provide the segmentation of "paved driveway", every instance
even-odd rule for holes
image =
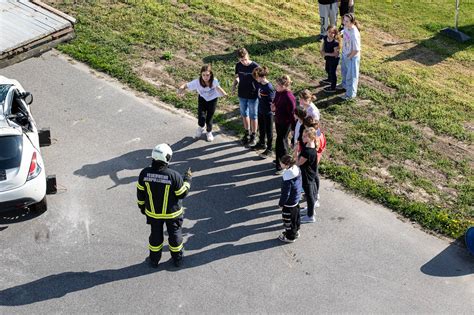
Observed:
[[[301,238],[295,244],[282,244],[276,239],[281,229],[280,212],[276,205],[279,194],[280,179],[274,176],[271,163],[242,148],[234,139],[218,134],[213,144],[192,139],[196,124],[194,118],[152,105],[152,101],[135,96],[132,92],[53,51],[49,53],[2,70],[0,74],[17,79],[36,96],[32,109],[40,125],[51,127],[54,145],[44,148],[47,172],[58,176],[59,193],[49,197],[49,210],[37,218],[23,212],[2,214],[0,221],[0,313],[157,313],[173,312],[202,313],[243,313],[392,312],[474,313],[474,259],[462,249],[400,220],[389,210],[346,193],[330,181],[322,180],[321,203],[316,224],[303,225]],[[185,201],[186,211],[184,229],[185,234],[186,262],[180,270],[172,266],[166,246],[161,267],[155,271],[142,262],[146,256],[149,229],[135,203],[135,181],[140,169],[148,164],[151,150],[159,142],[170,143],[174,150],[173,167],[182,172],[190,165],[194,171],[193,191]]]

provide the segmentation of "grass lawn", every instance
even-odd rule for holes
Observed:
[[[175,106],[195,112],[197,105],[195,94],[180,98],[176,94],[176,88],[182,83],[196,78],[202,63],[212,63],[216,75],[224,89],[230,92],[236,60],[235,49],[245,45],[254,61],[271,69],[270,81],[282,74],[289,74],[294,81],[293,91],[309,88],[318,98],[316,105],[321,109],[324,129],[328,139],[328,149],[322,161],[321,172],[361,195],[375,200],[417,222],[426,228],[451,237],[461,236],[468,226],[474,225],[474,151],[473,147],[474,111],[474,47],[471,41],[462,45],[440,35],[437,31],[454,23],[454,0],[410,1],[406,0],[356,1],[356,15],[362,25],[362,52],[360,90],[358,101],[342,102],[337,97],[325,95],[317,82],[325,76],[323,62],[318,53],[319,45],[314,38],[319,32],[319,18],[315,1],[252,0],[180,1],[49,1],[50,4],[77,18],[76,39],[60,46],[60,50],[100,71],[110,74],[136,90],[145,92]],[[220,125],[241,132],[236,96],[220,100],[217,118]],[[474,38],[474,1],[461,1],[460,29]]]

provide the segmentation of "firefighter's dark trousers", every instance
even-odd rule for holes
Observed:
[[[168,239],[168,243],[172,258],[175,260],[181,260],[183,256],[183,243],[182,230],[183,216],[173,219],[155,219],[151,222],[148,223],[151,225],[151,233],[149,239],[150,259],[154,262],[158,263],[161,258],[162,251],[164,239],[163,231],[163,225],[166,224],[167,231],[169,236]]]

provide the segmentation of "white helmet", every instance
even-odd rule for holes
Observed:
[[[152,153],[152,157],[154,160],[161,161],[167,164],[170,162],[173,153],[172,150],[168,144],[163,143],[158,145],[153,149]]]

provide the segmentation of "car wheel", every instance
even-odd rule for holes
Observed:
[[[32,212],[37,214],[45,212],[47,209],[47,204],[46,195],[41,201],[29,207]]]

